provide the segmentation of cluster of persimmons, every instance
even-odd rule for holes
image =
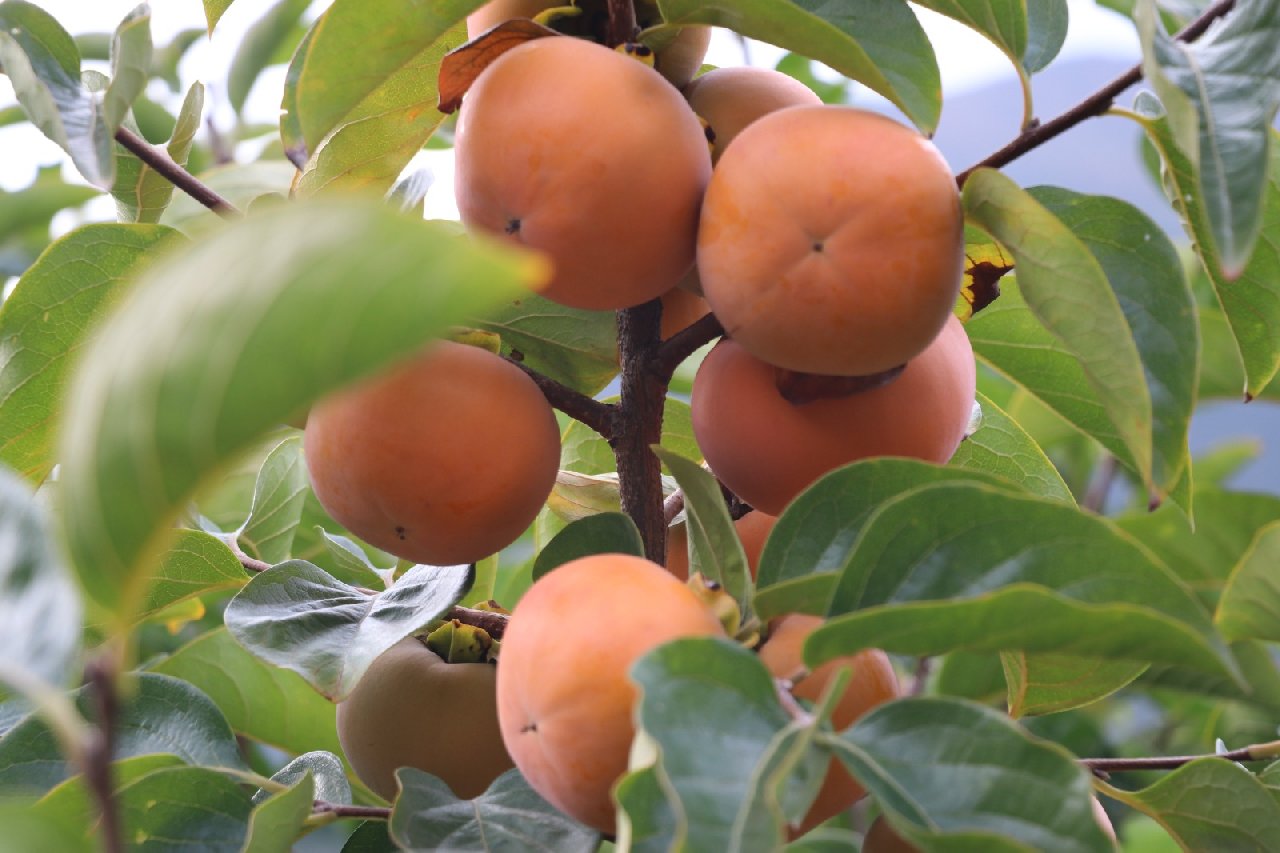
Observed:
[[[954,176],[932,144],[911,128],[866,110],[824,105],[808,88],[781,73],[749,68],[718,69],[697,76],[710,31],[690,26],[647,62],[582,37],[534,38],[504,52],[480,73],[465,97],[456,130],[456,198],[465,224],[547,253],[555,269],[543,296],[576,309],[616,310],[663,298],[665,337],[711,310],[727,332],[696,373],[691,403],[697,440],[715,476],[755,509],[736,522],[753,571],[774,516],[821,474],[858,458],[894,454],[945,463],[965,435],[975,395],[975,366],[967,335],[952,314],[963,274],[962,216]],[[356,771],[376,792],[395,797],[394,767],[412,764],[440,776],[462,797],[472,797],[513,763],[554,806],[610,835],[618,823],[610,789],[627,768],[636,693],[627,669],[648,650],[677,637],[726,635],[725,625],[691,583],[683,528],[672,528],[666,568],[630,555],[599,555],[567,563],[537,580],[509,616],[496,668],[484,653],[447,662],[413,637],[379,657],[338,712],[341,742]],[[554,486],[559,460],[558,425],[544,396],[524,371],[486,350],[447,341],[313,408],[306,427],[306,452],[314,491],[334,518],[371,544],[416,563],[451,564],[480,560],[512,543],[533,521]],[[832,722],[841,729],[900,689],[885,654],[873,649],[806,672],[799,651],[820,618],[795,613],[764,628],[759,659],[801,699],[814,700],[839,667],[856,670]],[[864,792],[835,761],[799,832],[832,817]],[[471,15],[472,37],[511,17],[547,16],[553,2],[500,0]]]

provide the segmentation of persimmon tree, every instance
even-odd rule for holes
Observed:
[[[1111,850],[1166,850],[1280,849],[1280,498],[1229,488],[1250,451],[1232,445],[1192,458],[1187,426],[1206,400],[1274,398],[1280,359],[1280,2],[1126,3],[1144,47],[1142,63],[1058,116],[1039,112],[1034,83],[1066,38],[1066,0],[917,0],[988,38],[1021,85],[1021,133],[983,161],[931,184],[929,216],[901,215],[919,170],[893,168],[904,145],[926,160],[943,106],[935,49],[905,0],[678,0],[492,4],[471,0],[336,0],[305,26],[306,0],[277,0],[248,33],[224,82],[237,124],[205,134],[206,87],[182,89],[177,63],[203,30],[155,46],[144,4],[109,34],[85,33],[24,0],[0,1],[0,63],[19,100],[0,120],[31,123],[62,148],[88,187],[46,171],[0,202],[0,460],[0,836],[15,849],[287,850],[309,832],[337,849],[770,850]],[[877,156],[849,156],[789,204],[805,206],[865,167],[857,208],[896,233],[864,240],[848,270],[835,218],[806,222],[798,254],[756,283],[769,297],[742,298],[736,280],[765,269],[718,245],[708,311],[690,293],[713,238],[701,198],[726,150],[736,181],[790,177],[824,162],[783,125],[770,155],[744,160],[756,109],[837,110],[855,80],[885,97],[901,115],[849,122],[892,129]],[[1102,119],[1138,128],[1187,239],[1176,243],[1130,203],[1051,186],[1021,187],[1000,169],[1041,145],[1081,159],[1111,154],[1070,148],[1073,128]],[[920,265],[941,282],[916,345],[853,377],[806,373],[838,347],[902,341],[880,320],[847,339],[837,306],[797,322],[781,292],[814,302],[794,271],[807,264],[837,295],[873,280],[878,310],[893,314],[892,288]],[[732,73],[689,86],[711,26],[787,50],[776,77]],[[458,128],[462,225],[422,219],[426,178],[408,167],[419,150],[453,145]],[[693,386],[711,344],[749,323],[710,363],[741,349],[779,415]],[[463,396],[439,404],[403,376],[439,340],[487,350],[484,371],[442,370]],[[354,457],[373,482],[395,475],[395,499],[418,507],[415,487],[456,515],[404,530],[399,504],[345,484]],[[256,128],[241,113],[261,70],[289,56],[278,127]],[[943,416],[920,355],[942,323],[962,390]],[[491,372],[520,387],[531,425],[557,410],[559,442],[540,441],[499,395],[472,406]],[[599,742],[617,753],[581,759],[608,769],[590,788],[541,750]],[[50,240],[50,219],[103,193],[114,197],[119,221],[86,223]],[[824,411],[840,431],[901,439],[814,461]],[[776,366],[750,347],[773,318],[805,352],[805,363]],[[421,565],[394,553],[419,535],[424,554],[456,537],[472,563]],[[735,226],[773,223],[772,192],[754,192],[751,211],[717,200],[716,217]],[[765,514],[731,490],[736,475],[787,491]],[[528,485],[497,463],[518,446],[555,487]],[[471,531],[466,508],[496,494],[522,505]],[[349,430],[302,436],[307,413],[340,406]],[[915,451],[905,438],[946,421],[945,451]],[[715,476],[722,431],[734,431],[734,472]],[[744,244],[767,254],[787,221]],[[210,34],[232,0],[204,0]],[[576,729],[542,723],[568,703]],[[933,228],[921,244],[896,240],[911,226]],[[718,86],[739,99],[720,114],[712,102]],[[252,160],[236,142],[270,135]],[[572,168],[589,156],[601,164],[588,180]],[[384,424],[396,422],[402,445],[382,443]],[[815,61],[843,76],[837,84],[814,76]]]

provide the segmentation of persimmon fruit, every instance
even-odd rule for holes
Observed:
[[[521,369],[484,349],[451,342],[438,342],[403,364],[318,402],[309,413],[304,440],[306,460],[315,495],[335,520],[372,545],[413,562],[441,565],[474,562],[510,544],[531,524],[552,490],[558,469],[559,431],[552,409],[533,381]]]
[[[798,698],[813,702],[818,700],[829,683],[841,669],[852,668],[852,678],[833,711],[832,722],[837,730],[845,729],[874,707],[899,697],[901,690],[896,674],[886,654],[878,649],[869,649],[826,662],[797,681],[791,693]],[[804,671],[802,655],[804,641],[824,621],[819,617],[803,614],[793,614],[777,620],[769,637],[758,652],[760,660],[775,678],[794,678]],[[846,809],[867,793],[837,759],[833,758],[817,797],[796,832],[800,835]]]
[[[743,547],[752,579],[757,576],[759,561],[766,540],[777,520],[776,517],[757,510],[746,514],[734,522],[734,526]],[[666,557],[666,567],[669,572],[682,581],[687,580],[689,569],[688,536],[686,525],[682,524],[668,529]]]
[[[722,154],[706,192],[698,233],[697,266],[704,294],[730,336],[759,359],[793,371],[860,377],[890,370],[917,356],[935,338],[953,309],[962,280],[963,220],[955,179],[938,150],[918,132],[884,116],[848,106],[791,106],[768,114],[748,125]]]
[[[644,64],[594,43],[570,37],[548,37],[525,43],[503,54],[481,74],[467,94],[457,126],[455,194],[463,222],[549,254],[556,268],[543,296],[575,308],[603,310],[630,307],[655,298],[675,286],[693,265],[700,202],[710,173],[710,159],[703,128],[678,92]]]
[[[976,370],[971,346],[962,325],[952,316],[932,344],[909,362],[900,375],[884,385],[850,395],[795,404],[784,399],[777,389],[775,368],[757,359],[735,340],[723,340],[706,357],[694,379],[691,403],[694,434],[712,470],[729,489],[756,508],[777,515],[799,493],[830,470],[863,458],[893,455],[945,463],[963,438],[971,416],[976,384]]]
[[[660,330],[660,336],[664,341],[710,313],[710,308],[704,299],[694,293],[680,287],[675,287],[661,295],[662,311]]]
[[[714,136],[712,147],[713,164],[718,161],[724,149],[749,125],[766,114],[791,106],[818,106],[823,102],[812,90],[791,76],[774,70],[751,67],[726,67],[712,70],[696,78],[684,88],[684,94],[694,112],[707,122]]]
[[[372,663],[350,695],[337,705],[337,732],[345,755],[361,780],[382,797],[393,801],[399,792],[394,772],[403,765],[417,768],[443,779],[459,798],[470,799],[482,793],[497,776],[514,766],[500,736],[496,703],[496,667],[489,663],[447,663],[412,636],[391,647]]]
[[[653,562],[629,555],[601,554],[570,561],[537,580],[515,606],[503,636],[497,676],[498,715],[503,739],[517,767],[535,790],[562,811],[609,835],[615,831],[615,809],[610,790],[626,769],[634,732],[633,708],[638,692],[627,675],[632,663],[656,646],[679,637],[724,635],[719,620],[690,589]]]

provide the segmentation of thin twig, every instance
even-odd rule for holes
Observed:
[[[708,314],[668,339],[659,346],[649,367],[650,372],[664,381],[669,382],[677,367],[697,349],[723,335],[726,331],[714,314]]]
[[[181,190],[198,202],[218,214],[229,218],[239,215],[239,210],[215,191],[200,181],[170,157],[167,152],[150,144],[127,128],[122,126],[115,133],[116,141]]]
[[[1280,758],[1280,740],[1266,743],[1252,745],[1240,749],[1219,753],[1196,755],[1125,758],[1088,758],[1079,760],[1081,764],[1095,773],[1104,774],[1112,772],[1166,769],[1176,769],[1194,761],[1207,758],[1214,758],[1238,762],[1248,762],[1271,761]]]
[[[678,489],[665,499],[663,505],[663,514],[665,524],[669,527],[674,520],[684,508],[685,504],[685,498],[682,490]]]
[[[316,800],[313,804],[312,814],[317,815],[331,815],[343,818],[357,818],[379,820],[389,820],[391,813],[391,809],[387,807],[348,805]]]
[[[1118,460],[1114,455],[1107,454],[1099,463],[1091,479],[1084,496],[1081,501],[1081,508],[1096,513],[1100,513],[1104,507],[1119,469]]]
[[[962,187],[969,176],[978,168],[1000,168],[1089,118],[1098,116],[1106,112],[1119,94],[1142,79],[1142,67],[1139,63],[1072,108],[1047,122],[1031,127],[998,151],[958,175],[956,183]],[[1226,15],[1234,7],[1234,0],[1221,0],[1206,10],[1194,21],[1174,37],[1180,41],[1191,42],[1204,33],[1212,22]]]
[[[918,696],[923,694],[932,666],[932,662],[933,658],[928,656],[921,656],[917,660],[912,681],[908,693],[911,696]]]
[[[520,360],[507,356],[506,360],[518,367],[536,383],[550,404],[572,418],[584,424],[608,440],[612,437],[615,406],[595,400],[568,387],[526,366]]]
[[[100,832],[106,853],[121,853],[125,849],[117,802],[114,793],[112,765],[114,749],[114,733],[118,709],[118,701],[114,681],[115,666],[108,656],[101,656],[90,661],[85,670],[87,688],[94,704],[96,720],[84,754],[85,764],[83,771],[85,779],[99,808],[100,816]]]

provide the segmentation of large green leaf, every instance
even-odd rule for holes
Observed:
[[[1143,33],[1147,67],[1158,66],[1158,73],[1152,74],[1171,117],[1175,115],[1174,136],[1180,149],[1196,166],[1195,196],[1200,199],[1209,228],[1197,237],[1210,239],[1214,247],[1214,266],[1229,279],[1237,278],[1246,267],[1262,227],[1266,178],[1274,147],[1272,127],[1280,102],[1280,53],[1274,49],[1280,37],[1280,7],[1269,0],[1245,0],[1197,40],[1189,43],[1176,41],[1148,21]],[[1184,99],[1190,111],[1174,105]]]
[[[1036,441],[1012,418],[991,400],[979,393],[976,399],[982,409],[982,423],[974,433],[966,437],[948,464],[957,467],[990,473],[1016,484],[1032,494],[1074,503],[1074,499],[1066,483]]]
[[[42,482],[56,461],[51,444],[59,420],[72,357],[83,347],[89,329],[115,300],[138,265],[176,232],[160,226],[93,224],[77,229],[54,243],[26,272],[0,309],[0,462],[13,466],[33,482]]]
[[[1229,280],[1222,272],[1223,263],[1213,240],[1209,215],[1193,164],[1177,146],[1170,123],[1160,104],[1148,94],[1142,92],[1135,101],[1136,117],[1159,152],[1165,165],[1166,191],[1187,228],[1236,339],[1246,376],[1244,391],[1246,397],[1258,396],[1280,370],[1280,194],[1280,145],[1272,144],[1267,170],[1256,179],[1263,191],[1259,240],[1238,275]]]
[[[152,667],[152,671],[182,679],[198,687],[217,705],[235,732],[293,754],[318,750],[340,753],[335,724],[335,705],[316,693],[298,674],[265,663],[248,652],[233,639],[224,627],[201,635]]]
[[[1162,493],[1169,484],[1152,479],[1152,405],[1137,344],[1103,266],[1064,222],[1001,173],[985,168],[974,173],[966,183],[962,196],[967,214],[1014,254],[1022,298],[1066,360],[1075,361],[1113,427],[1127,458],[1149,491]],[[974,317],[973,327],[989,310]]]
[[[0,649],[4,650],[0,665],[0,683],[31,675],[59,689],[66,684],[80,646],[81,628],[81,603],[62,556],[51,535],[45,509],[39,504],[29,486],[6,468],[0,466]]]
[[[464,596],[474,578],[471,566],[416,566],[405,573],[385,592],[370,595],[335,579],[311,564],[296,560],[280,564],[256,576],[229,604],[224,615],[228,630],[239,643],[265,661],[298,673],[323,695],[335,702],[347,697],[375,657],[440,615]]]
[[[392,0],[372,6],[359,0],[337,0],[317,22],[295,56],[283,99],[281,129],[285,147],[296,164],[311,162],[319,153],[323,142],[346,125],[375,117],[379,109],[398,111],[393,122],[410,123],[425,130],[416,147],[421,145],[444,116],[435,108],[436,73],[446,45],[457,46],[460,42],[446,41],[451,28],[481,4],[482,0]],[[358,134],[366,145],[374,141]],[[383,130],[395,130],[389,121]],[[381,149],[384,156],[391,144]]]
[[[475,323],[481,328],[498,333],[502,340],[502,353],[515,358],[528,367],[588,395],[594,395],[602,391],[619,372],[615,318],[611,312],[591,311],[561,306],[537,295],[526,295],[487,313]]]
[[[280,853],[291,850],[307,818],[311,815],[313,799],[321,799],[316,796],[315,783],[309,773],[305,774],[285,790],[274,795],[255,807],[250,819],[247,838],[241,853]]]
[[[0,837],[0,853],[30,853],[34,851],[57,851],[61,853],[90,853],[100,848],[83,833],[78,832],[75,825],[32,809],[31,805],[21,800],[11,800],[0,803],[0,824],[5,828]]]
[[[32,805],[32,812],[49,819],[58,821],[78,834],[85,843],[93,840],[95,825],[99,818],[98,806],[91,788],[82,774],[70,778],[56,786]],[[162,768],[181,765],[182,761],[177,756],[162,754],[152,754],[112,761],[112,786],[116,791],[143,776]]]
[[[246,33],[240,42],[232,59],[227,80],[227,98],[236,113],[240,114],[255,82],[299,23],[303,14],[311,4],[310,0],[280,0],[267,9]]]
[[[453,323],[541,278],[545,264],[492,242],[454,235],[389,210],[344,199],[340,203],[290,204],[238,222],[148,270],[90,347],[71,390],[61,448],[61,512],[69,550],[85,587],[103,606],[127,619],[147,589],[147,562],[162,551],[172,534],[171,523],[198,487],[266,431],[301,410],[320,395],[411,353]]]
[[[1143,662],[1174,663],[1218,675],[1236,675],[1235,664],[1203,607],[1174,575],[1108,521],[1067,505],[972,482],[937,482],[885,500],[868,519],[836,585],[827,612],[832,618],[807,640],[805,659],[811,665],[870,646],[924,656],[953,650],[1045,652]]]
[[[1204,758],[1188,764],[1166,775],[1154,784],[1140,791],[1130,792],[1107,786],[1104,790],[1108,795],[1154,818],[1186,851],[1280,851],[1280,843],[1275,830],[1280,824],[1280,801],[1251,773],[1235,763],[1215,758]]]
[[[665,20],[673,24],[707,24],[729,28],[742,35],[762,40],[822,62],[893,101],[926,135],[935,131],[941,108],[941,85],[935,54],[924,30],[904,0],[850,0],[837,4],[816,0],[657,0]]]
[[[536,580],[552,570],[572,560],[591,555],[609,553],[621,553],[644,557],[643,543],[638,530],[629,516],[619,512],[605,512],[587,516],[572,522],[557,534],[539,552],[532,568],[532,578]]]
[[[1060,712],[1083,706],[1102,699],[1133,682],[1148,667],[1134,662],[1084,658],[1063,655],[1005,652],[1000,655],[1006,679],[1009,715],[1015,718]]]
[[[202,767],[170,767],[154,771],[123,787],[117,794],[123,834],[134,848],[161,853],[199,850],[203,853],[240,853],[247,837],[252,806],[249,795],[242,787],[222,773]]]
[[[235,0],[203,0],[203,6],[207,23],[208,33],[211,35],[216,25],[222,16],[232,4]]]
[[[225,719],[210,699],[189,683],[164,675],[142,672],[123,698],[117,712],[113,757],[117,759],[156,754],[171,754],[191,765],[240,768],[242,763],[235,738]],[[68,758],[61,753],[51,731],[37,716],[29,716],[0,739],[0,790],[8,794],[23,792],[41,794],[73,775],[74,770]],[[85,687],[74,694],[82,713],[92,717],[94,700]]]
[[[0,250],[4,249],[4,243],[33,231],[42,233],[42,245],[48,242],[48,228],[53,215],[64,209],[77,207],[100,195],[94,188],[68,183],[62,180],[60,167],[56,165],[39,169],[33,182],[23,189],[15,192],[0,191],[0,242]],[[2,274],[20,274],[22,270]]]
[[[1023,65],[1029,72],[1034,73],[1044,69],[1058,55],[1064,44],[1068,30],[1068,3],[1064,0],[1026,0],[1026,10],[1028,34],[1027,47],[1023,56]]]
[[[282,160],[260,160],[248,163],[219,166],[197,175],[199,179],[233,205],[243,210],[248,208],[260,197],[287,197],[296,172],[294,165]],[[184,193],[174,195],[172,202],[161,215],[161,222],[176,228],[191,236],[202,236],[213,230],[221,230],[225,225],[225,220]]]
[[[510,770],[497,778],[483,794],[472,800],[459,800],[444,782],[420,770],[407,767],[395,771],[402,790],[394,805],[390,823],[390,833],[402,850],[483,850],[492,853],[524,853],[529,850],[550,853],[588,853],[599,847],[599,834],[566,816],[549,804],[531,788],[517,770]]]
[[[1275,569],[1280,560],[1280,521],[1269,525],[1258,532],[1257,536],[1227,579],[1214,619],[1224,637],[1230,640],[1258,639],[1280,642],[1280,580]]]
[[[121,125],[135,101],[145,90],[151,69],[153,48],[150,27],[151,12],[148,3],[142,3],[130,12],[117,28],[113,36],[111,50],[111,81],[103,95],[102,108],[108,129],[113,132]]]
[[[113,182],[114,158],[112,136],[116,128],[108,123],[98,96],[89,91],[80,81],[80,56],[73,40],[51,15],[25,0],[5,0],[0,6],[0,65],[9,79],[20,102],[33,124],[68,153],[76,167],[89,182],[103,189],[109,188]]]
[[[155,565],[148,588],[137,610],[136,618],[141,621],[183,601],[212,592],[241,588],[250,579],[225,542],[206,532],[195,530],[181,529]]]
[[[236,537],[241,548],[249,555],[272,564],[280,563],[290,557],[295,533],[300,521],[308,488],[308,477],[302,454],[302,437],[294,435],[288,438],[275,447],[267,457],[259,473],[248,518],[237,533]]]
[[[116,145],[116,177],[111,192],[117,203],[118,215],[122,222],[158,222],[173,197],[175,190],[173,183],[122,146]],[[198,82],[192,85],[184,100],[166,148],[168,155],[178,164],[185,165],[191,151],[195,135],[200,130],[204,99],[204,86]]]
[[[960,700],[940,698],[915,698],[886,703],[871,711],[840,736],[820,736],[834,747],[851,773],[869,790],[898,832],[924,851],[1109,851],[1114,848],[1093,818],[1088,775],[1064,748],[1032,737],[1003,715],[991,709]]]
[[[271,776],[272,781],[290,786],[307,775],[314,780],[314,798],[333,804],[351,804],[353,800],[351,787],[346,776],[343,762],[333,753],[326,751],[312,751],[299,756]],[[272,795],[266,790],[260,789],[254,796],[254,803],[261,803]]]

